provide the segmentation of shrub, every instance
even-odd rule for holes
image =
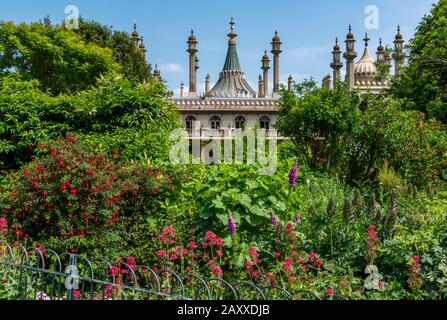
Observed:
[[[46,146],[40,145],[41,152],[48,152],[46,156],[34,161],[18,173],[15,180],[6,206],[3,210],[6,214],[11,229],[9,233],[20,239],[31,238],[35,240],[44,240],[55,237],[62,240],[75,236],[82,237],[89,237],[115,225],[125,218],[127,223],[136,222],[139,214],[152,212],[162,194],[171,187],[169,177],[164,177],[160,170],[137,167],[126,167],[116,152],[113,156],[95,155],[87,152],[77,140],[75,136],[70,135]]]

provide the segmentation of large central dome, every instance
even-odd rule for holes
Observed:
[[[232,17],[230,24],[231,26],[231,31],[228,35],[229,38],[227,55],[223,69],[220,73],[218,82],[216,84],[207,95],[208,97],[225,98],[256,98],[256,93],[250,86],[245,79],[245,75],[241,68],[236,47],[237,42],[236,39],[237,35],[234,31],[234,22]]]

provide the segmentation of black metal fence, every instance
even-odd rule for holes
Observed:
[[[292,300],[298,297],[304,300],[346,300],[343,296],[331,295],[320,296],[316,293],[305,291],[293,294],[280,286],[268,285],[256,285],[252,282],[242,281],[229,282],[223,279],[217,278],[206,279],[196,274],[179,274],[171,270],[158,270],[145,266],[140,266],[129,265],[124,262],[111,262],[104,258],[92,260],[80,255],[69,253],[58,254],[53,250],[34,247],[26,248],[22,245],[10,245],[4,242],[0,242],[0,292],[0,299],[29,300]],[[117,275],[113,276],[109,273],[112,267],[116,267]]]

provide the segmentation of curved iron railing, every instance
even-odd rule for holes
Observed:
[[[13,279],[10,289],[13,293],[12,298],[18,300],[154,300],[294,300],[292,293],[279,286],[262,286],[246,281],[236,281],[231,283],[223,279],[217,278],[206,279],[196,274],[179,274],[171,270],[155,270],[147,266],[131,266],[122,261],[113,263],[104,258],[90,260],[84,256],[66,252],[60,255],[50,249],[43,251],[37,247],[30,247],[26,248],[22,245],[10,245],[0,240],[0,268]],[[341,296],[329,295],[321,296],[316,293],[304,291],[297,294],[304,300],[348,300]],[[109,273],[111,266],[116,266],[120,272],[120,277],[112,277]]]

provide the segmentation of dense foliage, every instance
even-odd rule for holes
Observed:
[[[359,186],[366,183],[376,183],[379,172],[385,164],[395,169],[398,174],[412,184],[432,187],[446,180],[447,139],[445,127],[434,120],[424,120],[424,116],[421,112],[404,110],[399,102],[391,99],[384,99],[380,96],[361,96],[355,92],[348,94],[344,86],[338,86],[338,90],[329,90],[325,88],[317,88],[314,82],[305,82],[296,86],[294,92],[284,91],[277,126],[280,132],[292,138],[297,155],[302,163],[308,163],[311,167],[334,173],[352,184]]]
[[[447,14],[447,0],[440,0],[433,7],[431,13],[425,16],[419,25],[414,37],[408,45],[409,55],[409,62],[402,75],[394,80],[391,90],[392,95],[401,99],[407,109],[422,111],[427,117],[437,119],[447,124],[447,22],[446,18]]]

